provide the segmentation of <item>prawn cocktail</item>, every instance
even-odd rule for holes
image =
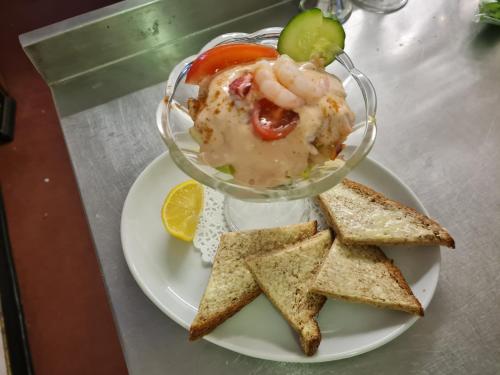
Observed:
[[[354,115],[346,102],[346,95],[340,79],[324,70],[324,60],[317,55],[308,56],[310,61],[300,61],[269,46],[254,44],[225,44],[202,53],[193,63],[186,77],[186,83],[199,85],[198,98],[191,98],[188,103],[189,111],[194,123],[191,133],[200,145],[200,158],[207,164],[233,175],[235,181],[242,184],[259,187],[271,187],[284,184],[301,177],[314,166],[336,158],[354,125]]]

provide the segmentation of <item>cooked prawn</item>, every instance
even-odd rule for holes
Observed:
[[[283,86],[277,79],[269,62],[265,61],[260,61],[256,69],[254,79],[258,86],[259,90],[264,97],[280,107],[293,110],[304,105],[304,100]]]
[[[276,61],[273,67],[274,72],[279,82],[294,94],[308,102],[316,100],[324,96],[328,91],[330,87],[330,82],[327,75],[321,73],[314,70],[301,70],[293,60],[286,55],[281,55]]]

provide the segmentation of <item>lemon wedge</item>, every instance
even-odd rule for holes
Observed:
[[[165,228],[172,236],[185,241],[192,241],[194,236],[201,212],[203,208],[203,186],[194,180],[188,180],[174,187],[169,193],[165,200],[161,210],[162,221]]]

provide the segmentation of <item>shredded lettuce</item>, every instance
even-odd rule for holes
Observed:
[[[231,165],[229,164],[221,166],[215,168],[217,169],[217,170],[223,173],[227,174],[234,175],[235,171],[235,168]]]
[[[491,24],[500,25],[500,0],[481,0],[479,4],[479,8],[478,13],[476,16],[476,21],[479,22],[489,23]]]

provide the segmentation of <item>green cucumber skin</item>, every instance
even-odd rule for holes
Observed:
[[[321,55],[325,60],[325,65],[334,60],[338,48],[344,49],[345,33],[343,27],[338,21],[331,18],[324,17],[322,11],[318,9],[312,9],[294,16],[288,23],[283,30],[279,39],[277,48],[279,53],[288,55],[296,61],[308,61],[315,55]],[[314,51],[314,41],[317,45],[317,49]],[[306,40],[308,35],[310,40]]]

